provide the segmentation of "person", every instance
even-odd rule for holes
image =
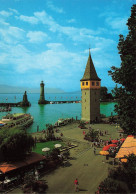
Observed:
[[[87,132],[83,131],[83,135],[85,135],[85,133]]]
[[[35,170],[35,179],[38,180],[39,178],[39,174],[37,170]]]
[[[79,190],[79,185],[77,177],[74,182],[75,186],[75,192],[78,192]]]
[[[94,146],[94,154],[96,154],[96,148]]]

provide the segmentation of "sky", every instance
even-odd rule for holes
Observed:
[[[120,57],[118,53],[117,47],[119,39],[119,34],[123,34],[125,37],[128,33],[127,20],[130,17],[132,5],[136,3],[136,0],[0,0],[0,84],[22,87],[36,88],[40,86],[40,82],[43,80],[47,88],[59,88],[67,92],[76,91],[80,91],[80,80],[84,73],[89,53],[89,46],[91,49],[91,55],[98,75],[101,79],[101,86],[114,87],[115,85],[110,76],[108,76],[108,70],[113,66],[120,67]]]

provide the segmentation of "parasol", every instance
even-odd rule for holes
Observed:
[[[125,138],[123,138],[119,140],[123,142],[124,140],[125,142]]]
[[[102,150],[105,151],[109,150],[110,146],[108,145],[106,146],[104,146]]]
[[[43,152],[47,152],[50,151],[50,148],[46,147],[42,149]]]
[[[111,140],[112,143],[115,144],[113,143],[118,143],[120,141],[116,140]]]
[[[120,162],[125,162],[126,164],[127,160],[128,159],[124,158],[120,160],[122,161]]]
[[[99,153],[102,155],[109,155],[109,152],[107,151],[100,151]]]
[[[55,144],[55,148],[59,148],[63,145],[60,144]]]

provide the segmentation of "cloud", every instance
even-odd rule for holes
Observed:
[[[78,73],[78,68],[76,68],[81,66],[81,64],[80,60],[84,57],[79,55],[81,54],[77,54],[72,52],[67,51],[63,44],[57,43],[53,43],[47,44],[48,49],[47,50],[40,53],[36,53],[29,50],[24,46],[20,44],[14,45],[9,45],[2,43],[4,44],[0,46],[1,53],[0,54],[0,63],[1,67],[3,65],[10,66],[10,68],[14,69],[15,72],[20,73],[27,73],[29,70],[33,72],[35,70],[42,70],[45,75],[46,76],[51,77],[49,76],[61,75],[61,74],[67,77],[69,76],[69,73],[71,68]]]
[[[27,23],[34,24],[38,24],[38,19],[36,17],[30,16],[32,17],[28,16],[20,15],[21,16],[16,16],[16,18],[21,20],[22,21],[29,22]]]
[[[53,18],[44,11],[40,12],[34,12],[34,15],[39,21],[40,22],[44,24],[48,25],[50,31],[55,32],[58,30],[59,26],[59,24],[57,24]]]
[[[85,28],[79,28],[71,26],[63,26],[57,23],[52,16],[48,15],[45,11],[40,11],[42,12],[34,12],[34,15],[32,16],[26,16],[22,15],[19,17],[18,18],[23,21],[33,24],[37,24],[41,23],[48,26],[48,30],[54,33],[56,33],[56,32],[60,35],[65,35],[74,41],[84,41],[89,42],[87,41],[93,38],[93,37],[101,33],[101,31],[104,32],[104,30],[99,28],[98,30],[94,30]]]
[[[47,5],[49,9],[50,8],[53,12],[54,11],[58,13],[64,13],[64,10],[63,9],[58,7],[54,5],[52,1],[47,1]]]
[[[60,50],[60,51],[65,49],[63,44],[59,43],[49,43],[45,45],[50,49],[51,49],[55,51],[56,50]]]
[[[0,15],[6,17],[8,17],[12,15],[12,14],[13,13],[2,10],[1,12],[0,10]]]
[[[10,11],[16,14],[20,14],[19,13],[16,9],[9,8]]]
[[[12,26],[10,26],[6,24],[5,27],[1,28],[0,29],[1,40],[5,42],[15,44],[20,40],[24,38],[24,35],[25,31],[20,28]]]
[[[0,18],[0,28],[2,28],[6,26],[9,26],[10,24],[6,22],[5,21],[3,18]]]
[[[69,23],[75,23],[77,21],[75,19],[71,19],[66,21]]]
[[[119,30],[119,32],[117,33],[125,31],[126,29],[127,31],[127,26],[126,25],[127,21],[127,17],[121,18],[123,17],[119,17],[111,18],[113,17],[109,17],[106,19],[107,25],[108,23],[109,27],[110,25],[113,30]]]
[[[14,73],[23,77],[23,76],[31,74],[33,79],[35,79],[33,75],[36,75],[37,71],[40,75],[35,78],[38,79],[37,83],[44,79],[48,84],[57,85],[61,84],[65,76],[65,82],[72,86],[75,75],[76,75],[76,84],[78,85],[84,71],[88,56],[88,49],[83,52],[80,52],[81,48],[79,45],[89,46],[89,42],[92,43],[91,46],[92,47],[91,52],[92,58],[97,69],[101,71],[103,69],[109,68],[111,65],[111,61],[115,61],[114,52],[112,57],[108,52],[113,50],[117,43],[111,39],[104,38],[101,36],[101,32],[104,33],[104,29],[93,30],[86,28],[80,28],[75,27],[71,24],[70,26],[64,25],[64,26],[57,23],[55,19],[44,11],[36,12],[31,16],[20,15],[14,17],[20,20],[32,24],[37,25],[35,29],[34,26],[27,26],[26,31],[18,27],[12,26],[4,21],[4,19],[0,19],[0,35],[1,39],[0,50],[0,65],[2,70],[7,71],[6,69],[10,69]],[[66,45],[67,42],[72,45],[69,49],[61,43],[66,40]],[[46,45],[39,45],[38,44],[46,42]],[[29,80],[24,83],[30,82]],[[76,46],[72,46],[76,43]],[[21,84],[21,78],[19,82]],[[39,28],[39,30],[35,30]]]
[[[27,37],[29,38],[29,42],[34,43],[39,43],[43,42],[48,39],[48,35],[45,33],[41,31],[29,31],[26,36]]]

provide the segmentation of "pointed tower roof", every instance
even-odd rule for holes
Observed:
[[[91,56],[90,51],[90,47],[89,50],[89,55],[88,60],[86,66],[86,67],[83,78],[79,81],[83,81],[92,80],[96,80],[100,81],[101,80],[98,76],[95,69]]]

